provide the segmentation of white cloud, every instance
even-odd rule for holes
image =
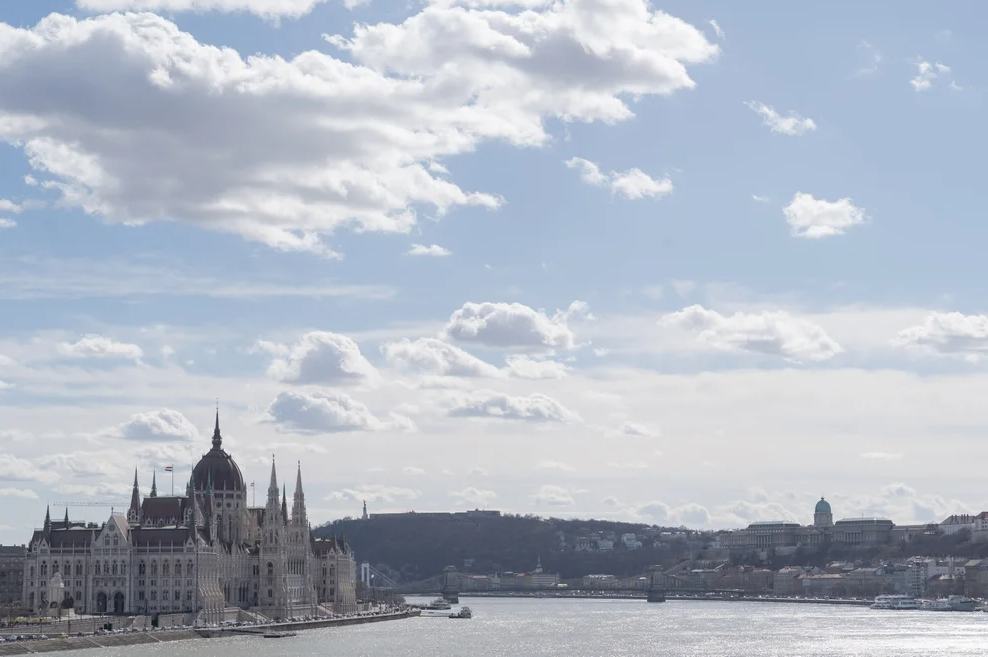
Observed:
[[[4,55],[0,63],[0,114],[15,117],[2,123],[0,139],[21,148],[43,187],[61,195],[61,203],[121,224],[178,219],[211,230],[226,231],[280,250],[336,255],[322,239],[337,229],[407,234],[417,222],[416,207],[440,215],[457,206],[498,207],[502,200],[488,193],[465,191],[428,167],[435,160],[473,150],[494,139],[523,147],[547,144],[546,119],[616,122],[634,116],[625,98],[668,94],[695,86],[685,67],[713,60],[719,51],[693,26],[649,7],[645,0],[619,0],[603,8],[590,3],[567,0],[520,13],[435,2],[397,24],[356,25],[352,38],[327,36],[330,44],[347,52],[346,61],[312,49],[289,59],[257,53],[245,58],[233,49],[201,43],[166,18],[146,13],[110,14],[81,19],[52,13],[31,29],[3,25]],[[305,12],[316,0],[262,5],[286,16]],[[211,0],[209,7],[261,8],[260,0]],[[134,7],[141,0],[83,0]],[[156,6],[193,6],[182,0],[154,0]],[[102,102],[78,102],[98,95]],[[66,84],[65,70],[75,71]]]
[[[131,492],[131,486],[123,483],[105,483],[95,484],[64,484],[56,487],[55,491],[66,496],[77,497],[115,497],[121,499],[125,499]]]
[[[800,136],[818,128],[812,119],[800,115],[794,111],[790,111],[789,116],[781,116],[773,107],[754,101],[749,101],[744,104],[762,117],[763,124],[770,128],[771,132],[791,136]]]
[[[370,503],[378,503],[382,502],[393,503],[400,499],[411,500],[418,499],[421,495],[421,491],[400,487],[377,484],[373,485],[364,485],[353,488],[347,488],[329,494],[326,499],[332,501],[366,501]]]
[[[38,495],[33,491],[29,489],[21,488],[5,487],[0,489],[0,497],[26,499],[38,499]]]
[[[159,441],[192,442],[199,438],[199,433],[197,429],[184,415],[179,412],[164,408],[158,410],[132,415],[129,420],[114,427],[101,431],[99,435],[112,438],[136,441]]]
[[[549,360],[537,360],[519,355],[515,355],[507,357],[507,368],[511,375],[519,378],[530,379],[557,379],[566,376],[568,368],[562,363]]]
[[[118,359],[124,359],[138,361],[143,357],[143,350],[135,344],[124,343],[102,335],[89,335],[74,343],[62,342],[57,345],[57,352],[64,356],[75,358]]]
[[[770,202],[770,199],[766,197],[757,195],[756,194],[752,194],[752,199],[757,202],[762,203],[766,203]]]
[[[624,421],[613,434],[619,435],[636,436],[641,437],[656,438],[661,436],[661,431],[657,428],[649,425],[628,421]]]
[[[639,169],[633,168],[623,172],[611,172],[607,174],[602,173],[596,164],[582,158],[575,157],[565,161],[566,167],[580,170],[582,180],[590,185],[608,186],[613,194],[622,196],[630,200],[637,200],[647,197],[658,198],[672,193],[674,187],[672,181],[668,178],[659,180],[653,179]]]
[[[639,505],[634,509],[635,513],[644,519],[659,525],[670,526],[676,526],[685,525],[691,527],[704,527],[711,524],[711,514],[704,506],[694,503],[689,503],[674,507],[671,507],[664,503],[655,501]]]
[[[413,244],[406,255],[419,256],[442,257],[452,255],[451,251],[436,244],[429,245]]]
[[[398,369],[422,372],[431,374],[468,377],[496,377],[501,375],[500,369],[455,346],[434,338],[421,338],[414,341],[406,339],[384,344],[381,349],[389,365]]]
[[[449,492],[451,496],[459,500],[459,503],[480,506],[486,505],[498,496],[493,490],[480,489],[473,487],[467,487],[463,489]]]
[[[9,219],[0,217],[0,229],[9,228],[13,228],[17,226],[17,222]]]
[[[861,454],[861,457],[870,460],[899,460],[903,458],[903,454],[899,453],[881,452],[866,452]]]
[[[15,384],[9,383],[2,380],[0,380],[0,391],[8,389],[15,387]]]
[[[697,304],[665,316],[659,321],[660,326],[676,327],[694,334],[697,339],[717,349],[738,350],[780,357],[793,362],[827,360],[842,352],[842,347],[826,333],[823,328],[809,321],[791,315],[784,311],[764,311],[758,314],[737,312],[727,317]]]
[[[722,40],[725,40],[725,34],[723,30],[717,21],[711,18],[708,22],[714,30],[717,37]]]
[[[573,495],[568,489],[555,485],[542,485],[533,497],[534,501],[537,505],[564,506],[573,505],[574,501]]]
[[[82,476],[97,476],[105,478],[111,478],[118,477],[121,473],[115,462],[120,453],[112,451],[75,451],[77,452],[48,454],[36,459],[39,465],[48,468],[52,468],[56,470]]]
[[[402,469],[402,474],[406,476],[423,476],[427,473],[424,469],[417,467],[411,466],[407,466]]]
[[[16,203],[7,199],[0,198],[0,212],[5,212],[18,213],[23,210],[23,206]]]
[[[494,347],[539,351],[568,350],[576,348],[576,338],[568,323],[574,316],[587,313],[585,302],[575,301],[564,311],[557,311],[551,318],[542,310],[536,310],[522,304],[493,302],[476,303],[468,302],[452,314],[444,330],[444,335],[452,340]]]
[[[565,472],[574,472],[577,470],[573,466],[566,463],[549,460],[541,461],[535,465],[535,468],[541,470],[557,470]]]
[[[952,356],[958,356],[970,361],[978,361],[988,355],[988,315],[967,315],[957,312],[940,313],[936,312],[928,315],[922,324],[901,330],[892,341],[893,346],[918,349],[933,354]]]
[[[950,67],[938,62],[932,64],[925,60],[921,59],[915,62],[917,69],[917,75],[909,81],[915,91],[919,92],[929,90],[932,86],[933,82],[939,77],[950,73]]]
[[[510,419],[537,422],[580,422],[580,416],[568,409],[559,402],[551,397],[538,393],[527,396],[514,396],[488,390],[479,390],[457,400],[454,407],[447,413],[453,417],[470,417]]]
[[[29,461],[6,453],[0,453],[0,482],[6,482],[13,481],[18,482],[33,481],[45,484],[49,484],[60,478],[57,474],[49,470],[40,468]]]
[[[277,356],[268,367],[268,375],[278,381],[297,384],[346,385],[377,381],[378,371],[361,353],[358,345],[350,338],[344,335],[322,331],[305,333],[295,345],[291,346],[263,341],[256,342],[255,349]]]
[[[854,206],[850,198],[842,198],[833,202],[815,198],[810,194],[798,192],[783,210],[787,221],[792,229],[792,234],[797,237],[815,239],[844,234],[847,229],[864,222],[867,218],[863,209]]]
[[[859,45],[859,49],[864,51],[866,56],[867,62],[863,67],[858,70],[858,73],[862,75],[869,75],[877,72],[883,59],[881,52],[873,45],[867,41],[862,41]]]
[[[274,423],[279,430],[292,433],[307,434],[320,434],[361,431],[410,430],[414,425],[407,418],[393,413],[389,421],[382,421],[372,414],[366,405],[342,393],[328,392],[303,392],[287,391],[281,393],[272,401],[261,421]]]
[[[267,19],[288,18],[299,18],[309,13],[319,4],[328,0],[75,0],[76,5],[83,10],[94,12],[137,11],[150,11],[168,13],[191,11],[200,12],[210,11],[227,12],[249,12]],[[345,0],[348,7],[356,3],[352,0]]]

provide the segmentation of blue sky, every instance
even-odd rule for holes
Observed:
[[[982,8],[850,2],[751,9],[738,3],[575,0],[548,2],[424,3],[210,0],[191,13],[183,0],[81,0],[3,4],[0,15],[0,217],[11,223],[0,234],[0,499],[19,502],[0,518],[0,541],[19,541],[49,501],[121,498],[135,464],[145,473],[205,449],[214,398],[221,398],[230,444],[250,477],[261,476],[270,453],[312,464],[314,518],[326,520],[356,511],[365,497],[373,508],[443,508],[480,505],[545,514],[606,516],[717,527],[779,517],[808,520],[813,498],[827,491],[838,515],[880,514],[905,522],[982,509],[980,447],[988,326],[981,289],[980,153],[985,152],[983,42],[972,29]],[[622,19],[594,34],[592,11]],[[440,247],[445,255],[409,255],[415,244]],[[930,458],[953,462],[954,473],[931,472]],[[510,31],[526,19],[542,40]],[[789,223],[815,225],[808,238]]]

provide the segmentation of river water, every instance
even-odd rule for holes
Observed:
[[[861,607],[753,602],[675,601],[652,605],[638,600],[464,598],[475,614],[471,620],[450,620],[444,616],[299,632],[295,637],[273,640],[251,637],[192,641],[71,653],[75,657],[233,657],[506,657],[663,655],[698,657],[759,656],[804,657],[847,655],[867,657],[945,656],[954,657],[988,655],[988,613],[972,612],[879,611]]]

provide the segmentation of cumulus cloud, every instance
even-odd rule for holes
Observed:
[[[744,104],[762,117],[763,125],[768,126],[771,132],[791,136],[801,136],[818,128],[814,121],[808,117],[804,117],[794,111],[790,111],[789,116],[782,116],[772,107],[756,101],[749,101]]]
[[[5,487],[0,488],[0,497],[24,499],[38,499],[38,495],[32,490],[23,488]]]
[[[526,379],[556,379],[565,377],[568,369],[563,363],[549,360],[538,360],[519,355],[514,355],[507,358],[507,370],[513,376]]]
[[[364,431],[409,430],[415,427],[407,417],[392,413],[389,420],[382,420],[373,415],[366,405],[342,393],[330,392],[303,392],[287,391],[281,393],[272,401],[261,421],[273,423],[281,431],[303,434],[316,434]]]
[[[620,435],[656,438],[661,436],[661,431],[656,427],[644,424],[628,421],[624,421],[611,435]]]
[[[596,164],[586,159],[575,157],[565,161],[567,168],[578,169],[584,182],[592,185],[609,187],[612,193],[630,200],[636,200],[648,197],[657,198],[673,193],[673,183],[670,179],[655,180],[636,167],[623,172],[613,171],[607,174],[602,173]]]
[[[81,9],[92,12],[135,11],[150,11],[172,13],[188,11],[249,12],[267,19],[276,19],[281,17],[298,18],[309,13],[319,4],[328,0],[75,0],[77,6]],[[347,7],[357,5],[359,0],[345,0]]]
[[[450,491],[450,496],[458,500],[458,504],[467,504],[479,506],[485,506],[498,496],[491,490],[480,489],[473,487],[467,487],[457,491]]]
[[[13,220],[5,218],[0,218],[0,229],[13,228],[17,226],[17,222]]]
[[[540,487],[533,497],[535,503],[540,505],[561,506],[566,506],[574,504],[573,494],[570,490],[557,485],[549,485],[547,484]]]
[[[407,255],[418,256],[441,257],[449,256],[453,253],[449,250],[436,244],[429,245],[413,244],[407,253]]]
[[[103,335],[89,335],[74,343],[62,342],[57,345],[57,352],[64,356],[74,358],[112,359],[120,359],[138,361],[143,357],[143,350],[135,344],[124,343]]]
[[[784,311],[766,311],[759,313],[749,313],[737,312],[729,316],[725,316],[696,304],[665,316],[659,322],[660,326],[676,327],[694,334],[698,340],[716,349],[745,351],[781,357],[792,362],[828,360],[843,351],[842,347],[817,324],[791,315]]]
[[[32,481],[47,484],[54,482],[59,478],[57,474],[49,470],[40,468],[31,462],[6,453],[0,453],[0,482],[8,482],[12,481],[19,482]]]
[[[421,372],[430,374],[469,377],[495,377],[501,374],[498,368],[449,343],[433,338],[421,338],[414,341],[406,339],[384,344],[381,349],[389,365],[398,369]]]
[[[637,515],[655,524],[669,526],[705,527],[711,523],[711,514],[704,506],[694,503],[687,503],[673,508],[663,502],[653,501],[638,506],[633,510]]]
[[[916,349],[932,354],[960,357],[973,362],[983,359],[988,353],[988,315],[967,315],[957,312],[940,313],[935,312],[926,317],[922,324],[901,330],[892,341],[893,346]]]
[[[364,485],[353,488],[346,488],[340,491],[334,491],[325,498],[330,501],[366,501],[372,503],[385,502],[392,503],[400,499],[409,500],[418,499],[421,495],[420,491],[414,489],[377,484],[373,485]]]
[[[156,441],[189,442],[195,441],[200,435],[197,429],[182,413],[165,408],[157,410],[133,415],[129,420],[118,425],[100,432],[100,436],[135,441]]]
[[[377,381],[378,375],[377,370],[361,353],[358,345],[349,337],[339,334],[321,331],[314,331],[306,334],[294,345],[290,346],[264,341],[257,341],[254,349],[276,356],[268,368],[268,375],[278,381],[302,385],[307,384],[339,385],[356,384]]]
[[[917,68],[917,75],[909,81],[911,85],[917,92],[929,90],[932,86],[935,80],[945,75],[950,73],[950,67],[938,62],[932,64],[925,60],[920,59],[915,64]]]
[[[407,466],[402,469],[402,474],[406,476],[423,476],[427,473],[424,469],[417,467],[411,466]]]
[[[559,402],[551,397],[538,393],[527,396],[514,396],[488,390],[479,390],[458,400],[448,414],[453,417],[471,417],[522,420],[534,422],[580,422],[580,416],[568,409]]]
[[[107,14],[82,19],[53,13],[33,27],[0,26],[4,48],[0,66],[0,139],[22,150],[41,186],[60,195],[61,203],[115,222],[135,224],[166,220],[181,220],[203,228],[233,233],[276,249],[336,255],[324,239],[334,231],[347,228],[363,232],[408,233],[417,222],[416,207],[440,215],[457,206],[499,207],[501,200],[492,194],[463,190],[429,166],[438,159],[475,150],[481,144],[494,139],[522,147],[547,143],[546,119],[617,122],[634,116],[625,98],[668,94],[694,86],[686,66],[711,61],[719,51],[694,26],[649,7],[645,0],[617,0],[606,5],[566,0],[519,12],[455,2],[431,2],[399,23],[357,24],[351,39],[329,34],[327,42],[346,52],[346,60],[312,49],[290,59],[258,53],[245,58],[233,49],[202,43],[164,17],[146,13]],[[293,15],[307,12],[317,0],[208,0],[203,4],[178,0],[80,0],[92,6],[228,8]]]
[[[493,302],[475,303],[469,302],[453,313],[444,330],[444,336],[455,341],[477,344],[492,347],[534,351],[572,350],[577,346],[576,337],[568,323],[576,315],[586,314],[587,306],[584,302],[574,301],[566,311],[557,311],[551,318],[542,310],[535,310],[523,304]]]
[[[867,218],[863,209],[854,206],[850,198],[842,198],[833,202],[815,198],[810,194],[798,192],[783,211],[795,237],[814,239],[844,234],[848,228],[865,222]]]

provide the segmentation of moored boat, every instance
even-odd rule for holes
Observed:
[[[472,612],[469,606],[462,606],[458,612],[449,615],[449,618],[454,619],[467,619],[472,618]]]
[[[911,596],[905,595],[881,595],[875,597],[874,602],[871,606],[872,609],[889,610],[911,610],[920,609],[920,602]]]

